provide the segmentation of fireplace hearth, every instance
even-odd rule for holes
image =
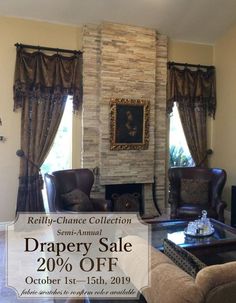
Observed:
[[[143,184],[139,184],[133,183],[131,184],[122,184],[106,185],[105,188],[105,196],[107,200],[111,200],[112,202],[113,207],[113,211],[122,212],[138,212],[141,216],[144,212],[143,193]]]

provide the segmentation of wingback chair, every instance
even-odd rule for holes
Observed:
[[[226,206],[225,202],[221,200],[221,196],[226,180],[226,174],[225,170],[219,168],[215,168],[185,167],[175,167],[169,169],[168,173],[169,183],[169,201],[171,209],[171,219],[195,219],[199,217],[203,209],[207,210],[209,217],[214,218],[224,223],[224,210]]]
[[[52,172],[52,174],[45,174],[44,178],[45,180],[49,209],[50,212],[75,211],[107,211],[111,210],[111,202],[107,200],[103,199],[99,199],[91,198],[90,194],[94,181],[94,176],[92,171],[83,167],[82,169],[72,169],[56,171]]]

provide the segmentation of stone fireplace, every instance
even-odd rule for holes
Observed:
[[[93,169],[97,168],[96,183],[93,190],[105,196],[105,188],[110,185],[135,184],[142,184],[142,192],[143,200],[141,208],[145,215],[153,215],[157,214],[153,201],[152,186],[155,175],[157,180],[155,189],[158,203],[160,210],[165,210],[166,150],[167,133],[166,128],[166,101],[167,49],[167,37],[159,34],[154,30],[145,28],[105,22],[98,26],[86,25],[83,30],[84,72],[83,76],[84,88],[84,98],[82,116],[83,131],[82,158],[82,166]],[[149,147],[145,150],[110,150],[110,100],[113,98],[140,99],[149,100],[150,106]]]

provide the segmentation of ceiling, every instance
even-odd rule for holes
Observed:
[[[81,25],[88,23],[99,23],[102,21],[107,21],[142,26],[156,29],[161,33],[168,35],[171,39],[212,44],[232,26],[236,23],[236,0],[38,0],[0,0],[0,15],[47,21],[66,24]]]

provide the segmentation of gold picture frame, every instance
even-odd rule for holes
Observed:
[[[110,102],[110,150],[141,150],[148,149],[149,143],[149,132],[150,102],[146,100],[134,99],[112,99]]]

